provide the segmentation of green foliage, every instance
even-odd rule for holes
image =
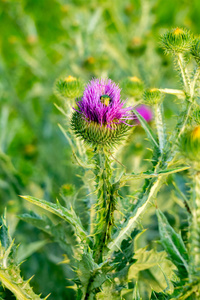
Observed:
[[[82,242],[83,241],[87,239],[87,233],[82,226],[80,219],[77,216],[75,212],[71,206],[71,209],[70,210],[65,207],[63,207],[57,200],[57,203],[56,204],[48,202],[47,201],[28,196],[21,196],[21,197],[34,204],[56,215],[73,225],[76,230],[76,233]]]
[[[76,245],[77,241],[75,236],[73,230],[70,225],[65,222],[60,222],[56,224],[51,221],[47,216],[39,216],[34,213],[30,214],[26,213],[24,214],[19,216],[20,219],[28,223],[45,232],[52,240],[52,241],[57,242],[60,246],[65,252],[70,259],[72,259],[74,254],[73,249],[72,247]]]
[[[133,299],[137,300],[141,300],[143,298],[140,297],[140,293],[139,292],[137,283],[136,283],[133,294]]]
[[[192,193],[196,183],[192,186],[185,162],[190,165],[192,175],[194,170],[194,161],[198,156],[198,144],[190,139],[180,148],[176,143],[185,136],[184,130],[189,127],[192,131],[199,121],[199,37],[193,36],[188,29],[170,29],[162,36],[162,44],[166,52],[174,54],[176,68],[182,84],[176,83],[177,79],[169,58],[164,56],[159,46],[159,35],[167,28],[188,25],[195,34],[199,34],[199,1],[150,1],[146,0],[108,1],[87,1],[87,8],[82,0],[64,2],[60,0],[40,1],[4,1],[0,4],[0,23],[3,29],[0,38],[1,49],[0,76],[0,212],[7,206],[10,231],[19,245],[17,252],[3,220],[0,230],[3,255],[8,263],[8,269],[3,269],[4,288],[0,287],[0,297],[7,300],[17,295],[25,300],[23,293],[26,288],[30,299],[40,299],[31,290],[29,282],[23,281],[22,276],[27,279],[35,273],[32,283],[36,292],[42,291],[44,295],[51,291],[49,298],[53,300],[94,298],[99,299],[199,299],[199,282],[189,267],[189,275],[181,281],[179,276],[174,276],[174,263],[181,269],[180,257],[170,252],[173,262],[166,261],[166,252],[160,251],[157,223],[154,212],[157,206],[167,212],[173,233],[166,224],[165,231],[174,238],[169,250],[182,245],[176,233],[181,231],[185,242],[190,248],[190,232],[193,225],[195,241],[200,237],[190,214],[197,215],[196,192]],[[103,181],[104,172],[98,169],[100,178],[98,188],[94,183],[96,168],[90,146],[96,147],[91,136],[95,132],[103,146],[101,131],[92,124],[92,134],[82,120],[78,121],[79,130],[88,129],[87,144],[75,138],[69,125],[76,98],[81,97],[84,83],[95,77],[106,77],[118,82],[125,78],[121,85],[123,98],[130,106],[143,101],[142,96],[145,86],[146,94],[150,87],[157,87],[158,97],[149,97],[155,120],[148,125],[141,116],[137,115],[141,125],[135,126],[134,131],[124,127],[112,131],[115,147],[110,150],[110,131],[105,128],[101,129],[108,135],[106,143],[111,173]],[[108,230],[106,245],[103,249],[102,264],[95,262],[96,242],[101,236],[101,230]],[[104,202],[102,214],[97,223],[96,214],[101,208],[96,205],[99,199],[110,202],[110,196],[114,195],[113,216],[105,219],[107,207]],[[173,178],[178,179],[179,194],[174,192]],[[27,203],[17,195],[32,195]],[[55,109],[53,103],[58,101],[54,95],[53,86],[56,94],[61,100]],[[186,211],[182,199],[187,200],[191,209]],[[142,236],[136,234],[138,229],[148,229]],[[126,140],[116,137],[121,131]],[[61,205],[52,203],[57,196]],[[187,160],[179,156],[185,151]],[[20,266],[18,264],[23,258],[27,260]],[[163,102],[163,108],[159,104],[159,96]],[[69,280],[73,277],[77,288]],[[74,74],[75,81],[67,75]],[[188,252],[190,265],[192,253]],[[60,112],[64,113],[65,119],[61,117]],[[15,218],[16,214],[20,214],[20,219]],[[34,213],[24,213],[31,209]],[[148,245],[149,252],[143,247]],[[128,277],[132,272],[135,276]],[[188,192],[190,187],[192,196]]]
[[[152,197],[155,197],[156,194],[160,184],[161,186],[161,180],[160,178],[158,179],[152,179],[148,185],[148,186],[144,194],[143,193],[141,199],[138,200],[137,204],[134,208],[133,212],[127,216],[127,218],[124,222],[121,227],[119,227],[114,236],[113,240],[108,244],[109,252],[110,253],[120,248],[122,241],[128,237],[137,225],[140,220],[140,219],[151,202],[150,203]]]
[[[26,300],[31,299],[36,300],[43,299],[34,293],[32,289],[29,284],[31,279],[24,281],[20,274],[20,266],[17,262],[15,252],[14,240],[11,239],[6,222],[5,218],[1,218],[0,237],[0,278],[1,284],[12,292],[15,296],[17,300]],[[42,298],[47,300],[47,298]]]
[[[123,279],[125,278],[126,279],[128,275],[129,269],[136,261],[136,259],[134,256],[134,239],[137,235],[139,232],[138,230],[134,230],[131,234],[129,238],[123,240],[121,244],[121,249],[113,253],[112,264],[115,271],[115,275],[113,277],[117,276],[118,277]]]
[[[168,254],[169,258],[176,266],[178,270],[178,274],[180,278],[184,279],[187,278],[189,269],[188,262],[188,254],[186,248],[182,239],[180,235],[176,233],[172,227],[171,227],[163,213],[159,210],[156,211],[157,214],[160,234],[162,244]]]

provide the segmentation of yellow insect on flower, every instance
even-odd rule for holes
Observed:
[[[110,103],[110,99],[111,100],[109,96],[107,95],[102,95],[100,98],[101,103],[108,107]]]

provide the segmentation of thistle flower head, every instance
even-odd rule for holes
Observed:
[[[84,91],[83,96],[77,103],[78,107],[73,114],[72,119],[72,127],[77,135],[83,138],[87,143],[92,144],[110,145],[118,141],[123,137],[130,127],[129,120],[132,120],[134,118],[131,107],[125,108],[124,106],[125,102],[121,100],[120,95],[120,89],[114,82],[109,79],[93,79],[86,87]]]

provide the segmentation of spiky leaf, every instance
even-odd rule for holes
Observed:
[[[21,196],[21,197],[30,202],[56,215],[73,225],[76,231],[78,237],[82,240],[86,240],[87,238],[87,233],[84,229],[82,225],[80,220],[73,209],[69,210],[61,205],[58,201],[55,205],[55,203],[51,203],[47,201],[40,199],[28,196]]]
[[[176,266],[179,271],[179,274],[180,278],[185,278],[187,277],[188,269],[188,254],[186,248],[182,239],[180,235],[175,232],[168,222],[167,218],[164,215],[160,210],[157,210],[156,213],[158,218],[159,230],[162,244],[168,254],[168,255],[170,259]]]

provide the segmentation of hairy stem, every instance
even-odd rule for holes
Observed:
[[[189,93],[190,91],[190,81],[187,70],[185,64],[183,56],[182,52],[181,54],[180,52],[177,56],[178,63],[181,73],[186,93]]]
[[[94,256],[95,262],[100,263],[102,262],[102,258],[104,250],[106,249],[107,245],[110,240],[112,227],[114,226],[114,221],[115,199],[115,195],[116,191],[110,181],[112,173],[111,167],[110,166],[110,162],[108,157],[104,150],[100,150],[95,154],[96,172],[96,178],[97,186],[98,198],[96,206],[96,221],[94,230],[95,236]]]
[[[181,118],[181,122],[182,126],[179,129],[178,138],[180,138],[180,137],[184,131],[187,125],[190,114],[190,113],[192,109],[193,104],[189,102],[187,106],[187,108],[184,114],[182,120]]]
[[[162,110],[163,108],[162,103],[158,103],[156,104],[155,105],[155,119],[157,130],[158,135],[159,143],[160,152],[162,153],[165,145],[165,134],[164,130],[163,117],[162,119],[163,114]]]
[[[200,74],[200,68],[199,66],[196,70],[193,80],[191,83],[191,87],[190,92],[191,99],[193,99],[195,90],[196,83]]]

